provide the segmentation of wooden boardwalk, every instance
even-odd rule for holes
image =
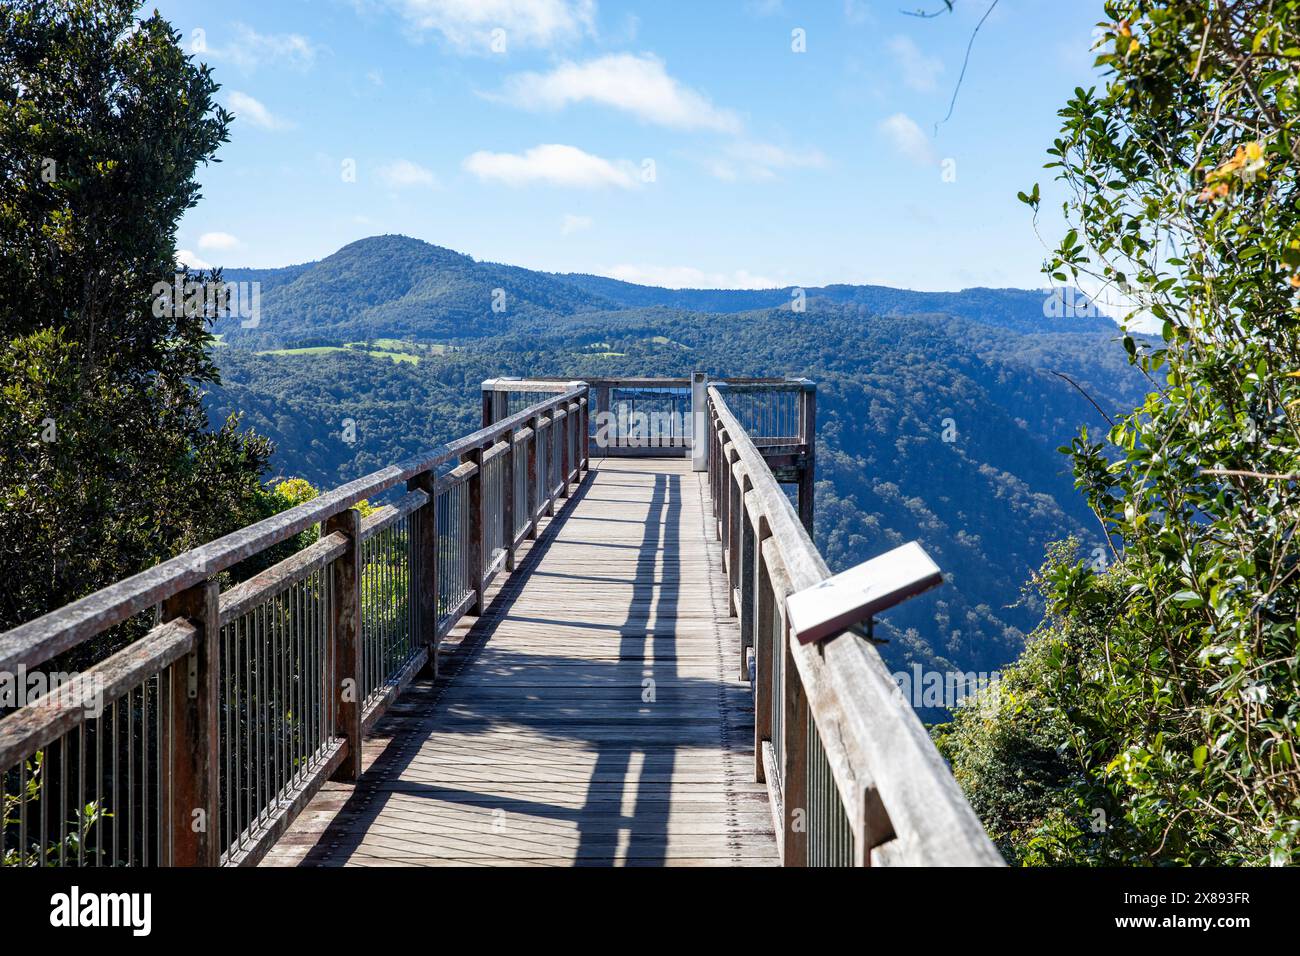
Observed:
[[[729,615],[718,545],[710,525],[707,479],[683,459],[593,459],[591,474],[565,506],[518,555],[519,571],[489,589],[489,606],[481,618],[469,619],[444,642],[440,680],[414,682],[366,739],[363,779],[356,786],[328,783],[264,860],[262,865],[777,865],[777,855],[766,788],[754,782],[750,685],[738,681],[739,630]]]

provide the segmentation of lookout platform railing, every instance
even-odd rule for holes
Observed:
[[[802,645],[791,632],[786,610],[786,596],[820,584],[831,572],[810,538],[808,520],[801,520],[747,429],[735,413],[735,391],[724,383],[708,387],[709,474],[713,505],[731,597],[731,610],[740,622],[742,667],[752,660],[755,704],[754,745],[756,779],[767,782],[782,861],[786,866],[949,865],[999,865],[1002,861],[913,710],[909,706],[871,642],[850,631],[818,644]]]
[[[708,480],[731,604],[741,632],[741,672],[755,690],[755,779],[767,782],[782,859],[787,865],[996,864],[1001,860],[871,644],[850,633],[808,648],[791,639],[784,597],[823,580],[830,572],[812,542],[816,390],[806,379],[711,380],[699,372],[690,379],[492,380],[483,385],[483,428],[429,453],[376,472],[143,572],[0,636],[0,675],[47,671],[132,627],[143,635],[0,719],[0,782],[4,863],[17,866],[248,865],[258,862],[327,780],[357,780],[363,736],[417,674],[436,675],[439,642],[467,615],[479,614],[493,578],[514,571],[515,552],[590,468],[592,454],[688,455]],[[658,418],[668,444],[646,446],[641,424]],[[396,499],[363,517],[358,504],[386,493]],[[797,506],[780,486],[798,485]],[[270,567],[239,575],[258,560]]]
[[[492,578],[512,567],[514,551],[587,469],[586,426],[588,387],[573,381],[514,415],[420,457],[386,468],[182,555],[0,635],[0,674],[35,675],[62,656],[146,615],[158,620],[143,636],[0,720],[0,792],[3,796],[4,863],[21,866],[246,865],[258,862],[327,779],[355,781],[361,772],[361,738],[418,672],[436,669],[438,643],[465,615],[477,613]],[[221,574],[319,527],[319,539],[263,571],[222,591]],[[356,505],[405,483],[405,494],[363,518]]]

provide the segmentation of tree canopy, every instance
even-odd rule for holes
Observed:
[[[1300,216],[1294,187],[1300,148],[1295,126],[1300,110],[1300,1],[1127,0],[1109,3],[1098,63],[1108,71],[1104,90],[1077,90],[1065,107],[1049,166],[1069,190],[1064,212],[1073,224],[1045,266],[1060,281],[1091,275],[1132,301],[1131,327],[1150,319],[1161,325],[1161,341],[1149,348],[1131,334],[1124,345],[1151,384],[1145,401],[1102,436],[1084,431],[1069,447],[1076,478],[1113,550],[1106,562],[1085,562],[1058,550],[1040,577],[1050,619],[1001,694],[963,712],[944,738],[958,775],[1014,856],[1041,861],[1296,862],[1300,857],[1300,758],[1295,747],[1300,705],[1297,619],[1300,609],[1300,556],[1295,537],[1300,515],[1300,314]],[[1015,753],[1040,753],[1049,741],[1060,751],[1038,765],[1018,762]],[[1037,185],[1021,197],[1036,209],[1042,195]],[[1070,784],[1053,794],[1049,779]]]
[[[158,294],[178,281],[174,236],[178,220],[200,197],[194,174],[226,140],[230,116],[213,101],[217,87],[209,72],[185,56],[176,33],[157,14],[137,21],[132,0],[22,0],[0,6],[0,357],[0,574],[6,582],[0,600],[0,629],[18,624],[243,523],[266,505],[257,479],[271,451],[265,441],[238,433],[235,423],[210,431],[198,387],[216,380],[206,308],[182,308],[178,297]],[[216,283],[220,278],[183,275],[179,282]]]

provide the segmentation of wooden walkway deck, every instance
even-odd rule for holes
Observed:
[[[753,781],[752,710],[749,686],[736,680],[740,632],[729,616],[717,542],[709,526],[707,476],[691,472],[687,459],[593,459],[591,474],[563,509],[519,555],[519,570],[490,591],[486,613],[458,629],[443,645],[442,674],[437,682],[416,681],[377,725],[365,744],[365,774],[358,785],[327,784],[265,859],[262,865],[776,865],[777,857],[766,787]]]

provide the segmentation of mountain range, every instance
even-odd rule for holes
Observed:
[[[657,308],[714,313],[736,313],[781,308],[796,311],[810,302],[854,306],[876,315],[943,314],[1025,333],[1114,331],[1114,325],[1083,300],[1069,296],[1069,309],[1053,309],[1049,294],[1040,290],[970,289],[959,292],[918,292],[878,286],[839,285],[751,290],[663,289],[586,274],[554,274],[486,262],[409,237],[390,235],[355,241],[321,261],[275,269],[225,269],[226,281],[261,283],[261,323],[251,330],[230,319],[214,329],[233,340],[288,346],[332,337],[350,340],[415,337],[457,340],[492,336],[557,316],[589,315],[632,309]]]
[[[801,375],[819,383],[816,541],[833,568],[845,568],[908,540],[920,540],[947,574],[944,588],[900,607],[881,622],[882,652],[892,666],[992,672],[1017,656],[1042,611],[1020,593],[1050,542],[1074,536],[1086,553],[1099,544],[1096,527],[1057,448],[1086,426],[1094,431],[1141,402],[1147,383],[1127,362],[1114,322],[1099,316],[1046,317],[1042,291],[976,289],[955,293],[923,293],[867,285],[806,289],[805,311],[792,310],[793,290],[666,290],[587,275],[557,275],[486,263],[417,240],[387,235],[354,243],[318,263],[273,270],[225,270],[226,280],[262,282],[262,322],[251,330],[227,321],[216,355],[224,380],[206,396],[214,423],[233,412],[276,443],[275,472],[330,487],[476,428],[481,380],[500,375],[683,376],[698,368],[718,376]],[[506,309],[492,311],[495,290],[505,290]],[[356,441],[344,441],[346,420]]]

